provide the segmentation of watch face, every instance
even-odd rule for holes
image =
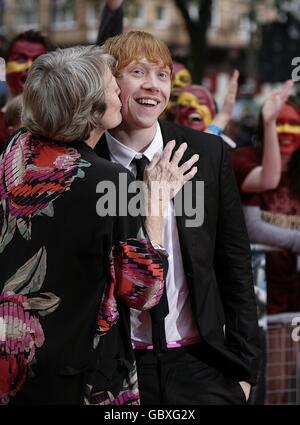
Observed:
[[[285,104],[279,114],[277,120],[276,124],[276,128],[278,136],[280,148],[281,153],[286,154],[291,154],[297,150],[300,146],[300,112],[293,106],[289,104]]]
[[[199,131],[205,130],[213,120],[216,114],[216,108],[212,97],[206,88],[198,85],[191,85],[182,89],[182,90],[177,100],[176,111],[176,121],[181,124]]]
[[[155,242],[151,242],[152,245],[154,249],[155,249],[164,255],[168,256],[168,253],[164,247],[159,244]]]

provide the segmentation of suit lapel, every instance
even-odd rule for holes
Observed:
[[[203,245],[201,241],[205,240],[203,226],[192,227],[187,225],[188,222],[194,218],[186,214],[188,212],[183,203],[184,201],[184,190],[177,193],[175,203],[176,219],[184,267],[188,282],[190,283],[192,278],[196,278],[195,274],[193,273],[194,267],[199,261],[199,254],[201,256],[203,249]],[[198,169],[197,173],[192,180],[192,197],[187,201],[194,203],[197,195],[198,197],[196,182],[199,181],[205,181],[205,177],[201,165],[201,153],[195,151],[190,147],[188,142],[188,147],[183,156],[182,162],[184,162],[191,158],[195,153],[199,154],[200,158],[197,164]],[[170,140],[175,139],[177,148],[182,143],[187,141],[183,133],[176,130],[177,127],[169,126],[168,123],[160,122],[164,143],[164,147]],[[193,294],[194,287],[193,289],[189,283],[190,290]],[[176,208],[176,205],[181,205],[180,209]],[[177,201],[178,197],[180,201]],[[203,239],[201,236],[203,233]]]

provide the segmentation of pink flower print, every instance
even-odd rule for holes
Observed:
[[[3,292],[0,296],[0,404],[7,404],[12,396],[15,396],[22,387],[27,378],[30,364],[34,360],[36,352],[36,348],[40,348],[44,343],[45,339],[43,330],[39,321],[39,313],[44,315],[54,311],[59,305],[60,299],[51,293],[37,293],[40,289],[44,280],[46,272],[46,252],[44,246],[5,283]]]
[[[28,373],[29,364],[35,356],[35,347],[41,347],[44,342],[44,333],[37,317],[33,316],[25,307],[28,304],[26,296],[14,294],[13,292],[6,292],[0,295],[0,396],[0,404],[6,404],[9,400],[9,395],[15,395],[25,381]]]
[[[9,243],[17,225],[21,235],[28,240],[31,236],[31,219],[37,214],[46,214],[53,217],[53,201],[70,188],[75,179],[85,177],[81,168],[91,166],[88,162],[81,159],[80,153],[74,148],[48,140],[38,139],[21,129],[15,136],[5,151],[0,164],[0,196],[2,204],[2,210],[0,216],[0,253],[4,250],[5,246]]]

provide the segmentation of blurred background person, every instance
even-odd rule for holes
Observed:
[[[6,49],[4,56],[6,63],[7,97],[7,101],[22,93],[29,69],[36,58],[50,50],[52,50],[52,46],[48,37],[38,30],[29,30],[18,34],[12,39]],[[97,38],[97,44],[103,43],[107,38],[116,34],[123,29],[123,11],[122,6],[123,0],[106,0],[104,9],[100,17],[99,28]],[[5,103],[0,112],[0,153],[7,141],[10,133],[6,127],[4,117]]]
[[[300,241],[300,199],[299,195],[300,151],[300,102],[298,98],[290,96],[285,104],[281,107],[273,118],[276,118],[277,146],[273,144],[274,153],[279,150],[280,163],[276,165],[277,160],[274,156],[275,163],[266,163],[268,173],[274,169],[274,176],[278,181],[271,190],[263,190],[263,186],[251,185],[251,174],[255,169],[253,176],[260,171],[260,164],[266,149],[273,145],[266,146],[270,141],[266,136],[268,129],[265,106],[260,115],[256,147],[243,148],[233,153],[235,170],[241,187],[246,223],[251,243],[261,245],[260,250],[265,250],[263,272],[265,269],[267,294],[266,303],[266,311],[270,321],[271,315],[296,314],[300,311],[300,271],[299,267]],[[268,382],[268,401],[272,404],[286,404],[294,400],[286,389],[293,385],[291,377],[297,374],[297,353],[294,347],[295,342],[290,338],[290,328],[282,325],[278,327],[269,325],[268,334],[268,341],[265,360],[267,364]],[[256,186],[257,192],[253,192]],[[280,103],[284,100],[285,94]]]
[[[9,134],[10,135],[22,126],[21,122],[22,106],[22,94],[19,94],[7,102],[7,103],[4,115],[5,124]]]
[[[23,88],[27,77],[28,72],[34,60],[39,56],[47,52],[49,46],[49,42],[45,36],[38,31],[33,30],[29,30],[14,37],[8,46],[5,57],[6,61],[6,76],[8,87],[8,95],[7,100],[10,100],[23,92]],[[9,137],[9,132],[5,122],[4,114],[6,106],[4,106],[0,112],[0,154]]]

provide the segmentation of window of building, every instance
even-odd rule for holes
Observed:
[[[160,28],[164,28],[168,26],[169,22],[168,7],[167,9],[166,5],[157,5],[155,11],[155,26]]]
[[[130,16],[130,0],[124,0],[123,5],[124,16],[125,18],[129,18]]]
[[[219,1],[220,0],[214,0],[212,4],[211,15],[211,27],[216,30],[220,28],[221,26],[221,5]]]
[[[142,2],[142,0],[125,0],[124,5],[124,14],[125,18],[124,22],[125,26],[129,24],[130,23],[132,23],[137,26],[140,26],[144,24],[146,20],[146,14],[145,3]]]
[[[240,40],[244,42],[249,42],[250,38],[250,34],[251,30],[255,31],[255,22],[251,23],[250,19],[248,15],[242,15],[240,18],[238,35],[239,35]]]
[[[16,13],[15,17],[16,21],[16,25],[21,28],[28,27],[37,27],[39,23],[39,0],[16,0],[15,7]]]
[[[86,10],[86,21],[88,25],[92,27],[100,25],[99,24],[100,20],[100,16],[103,10],[104,6],[104,2],[94,1],[92,1],[88,3]]]
[[[207,34],[209,38],[212,37],[218,36],[219,32],[221,29],[222,24],[221,15],[221,4],[220,0],[215,0],[212,2],[211,17],[210,25],[208,29],[208,34]]]
[[[4,15],[5,7],[4,0],[0,0],[0,28],[3,27],[4,23]]]
[[[158,5],[156,8],[156,20],[159,21],[164,21],[166,16],[166,7],[162,5]]]
[[[300,20],[300,5],[298,0],[286,0],[281,2],[281,11],[293,15],[296,20]]]
[[[141,23],[145,21],[145,5],[140,2],[136,2],[133,6],[133,19],[137,22],[141,22]]]
[[[197,21],[199,17],[199,6],[192,2],[191,1],[188,5],[188,11],[190,19],[194,21]]]
[[[51,0],[51,17],[52,25],[57,26],[61,26],[65,27],[67,24],[67,27],[74,26],[75,20],[75,0]]]

